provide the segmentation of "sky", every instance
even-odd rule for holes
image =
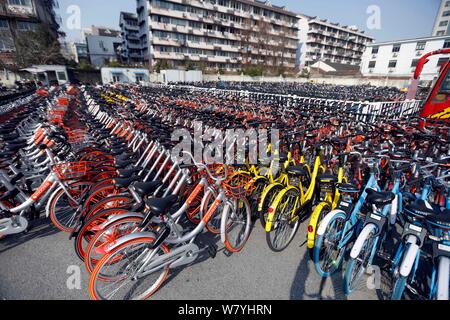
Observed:
[[[431,35],[434,22],[441,0],[271,0],[274,5],[285,5],[289,10],[311,16],[318,16],[323,19],[327,19],[332,22],[338,22],[342,25],[356,25],[359,29],[364,30],[378,42],[412,38]],[[68,42],[80,39],[80,31],[70,18],[72,15],[66,13],[70,6],[77,5],[80,9],[80,16],[81,28],[97,25],[119,29],[119,11],[126,11],[135,12],[135,0],[59,0],[60,7],[59,12],[63,20],[63,29],[66,33]],[[367,21],[372,17],[367,12],[368,8],[374,6],[379,7],[379,25],[375,28],[369,28]]]

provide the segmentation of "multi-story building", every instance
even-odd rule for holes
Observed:
[[[362,56],[367,46],[375,39],[367,35],[364,31],[360,31],[357,27],[341,25],[338,23],[332,23],[326,20],[322,20],[317,17],[310,17],[308,20],[309,28],[307,31],[306,50],[304,57],[304,61],[301,61],[301,64],[310,65],[317,61],[326,61],[336,63],[354,65],[360,65]],[[305,33],[301,28],[300,33]]]
[[[138,18],[136,14],[132,13],[124,12],[120,12],[120,22],[122,42],[122,50],[121,52],[122,60],[128,63],[135,64],[143,63],[143,57],[141,43],[139,36]]]
[[[74,57],[74,60],[78,63],[85,62],[90,63],[89,56],[87,45],[86,43],[74,42],[72,45],[72,53]]]
[[[411,78],[415,70],[418,60],[425,54],[432,51],[444,48],[450,48],[450,36],[442,36],[436,37],[420,38],[369,44],[362,58],[361,71],[364,76],[375,76],[395,78]],[[429,62],[425,65],[420,79],[427,81],[431,81],[437,75],[442,64],[449,60],[450,54],[446,55],[430,57]]]
[[[293,71],[298,61],[297,55],[298,41],[298,18],[296,14],[287,10],[283,7],[272,5],[268,1],[238,0],[137,0],[137,12],[140,38],[143,57],[153,66],[159,61],[164,61],[171,67],[185,67],[189,64],[206,67],[206,69],[234,72],[239,71],[251,65],[262,65],[267,69]]]
[[[14,59],[12,53],[15,50],[18,38],[23,31],[37,30],[38,26],[42,25],[47,27],[56,40],[60,34],[59,29],[60,17],[56,15],[54,9],[57,4],[56,0],[2,0],[0,3],[0,61],[7,65],[12,64]]]
[[[436,17],[434,26],[432,34],[432,36],[441,36],[450,35],[450,1],[448,0],[441,0],[441,3]]]
[[[87,51],[89,58],[91,64],[97,67],[101,67],[108,64],[109,62],[118,61],[118,54],[119,48],[122,44],[122,39],[120,36],[120,31],[105,27],[92,26],[91,28],[87,28],[82,30],[82,37],[86,43]]]

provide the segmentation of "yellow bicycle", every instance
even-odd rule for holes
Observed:
[[[319,145],[315,150],[315,159],[312,172],[307,164],[301,164],[297,166],[290,166],[286,168],[289,179],[288,185],[278,193],[269,209],[265,226],[267,242],[271,250],[277,252],[284,251],[293,239],[298,229],[300,222],[306,218],[311,213],[316,189],[316,183],[318,175],[324,173],[326,169],[322,166],[321,157],[322,149]],[[295,183],[291,183],[290,179],[295,180]]]
[[[331,172],[326,173],[318,177],[318,194],[322,195],[311,216],[307,231],[307,245],[310,255],[312,255],[312,251],[314,247],[316,236],[317,227],[320,222],[326,215],[337,207],[340,199],[340,194],[337,188],[338,184],[346,183],[347,179],[344,174],[345,159],[344,155],[339,155],[339,163],[337,172],[337,176]]]

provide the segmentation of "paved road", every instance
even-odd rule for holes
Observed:
[[[342,292],[342,275],[337,275],[332,279],[322,280],[317,274],[306,252],[306,246],[302,245],[307,225],[303,224],[291,246],[284,252],[277,254],[270,251],[266,244],[264,231],[257,222],[246,247],[242,253],[228,257],[219,249],[216,259],[205,258],[196,264],[173,273],[163,287],[154,295],[153,299],[196,299],[203,300],[226,299],[251,300],[256,299],[279,299],[283,300],[294,299],[346,299]],[[0,299],[24,299],[28,300],[51,299],[77,300],[89,298],[87,287],[88,275],[73,251],[73,241],[69,241],[67,234],[61,233],[52,228],[47,220],[43,220],[30,234],[10,237],[0,240]],[[81,289],[68,289],[66,282],[69,276],[68,269],[78,265],[81,269]],[[364,282],[359,290],[348,299],[378,299],[377,291],[368,289]],[[201,238],[205,241],[211,241],[211,237],[206,235]]]

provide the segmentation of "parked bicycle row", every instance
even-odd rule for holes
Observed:
[[[370,85],[359,85],[351,86],[324,84],[307,82],[303,83],[287,82],[272,83],[256,82],[203,82],[199,83],[189,84],[197,87],[247,91],[261,93],[291,95],[295,95],[303,97],[318,98],[337,100],[358,101],[367,101],[371,102],[378,101],[401,101],[406,98],[406,94],[395,87],[379,87]],[[427,90],[420,89],[417,95],[417,99],[423,99],[427,95]]]
[[[291,244],[302,223],[308,224],[306,239],[310,255],[319,274],[326,278],[344,268],[343,289],[350,295],[371,265],[380,264],[389,274],[388,296],[393,299],[408,297],[448,300],[450,262],[450,214],[449,127],[444,122],[421,130],[418,117],[389,121],[380,119],[373,123],[361,122],[356,114],[340,112],[338,106],[307,104],[283,105],[276,101],[222,92],[197,92],[177,87],[108,86],[104,87],[84,87],[73,95],[61,92],[12,115],[0,130],[3,149],[0,171],[2,220],[0,234],[6,235],[24,231],[43,208],[55,227],[73,237],[75,252],[90,273],[89,290],[92,299],[147,299],[158,291],[172,269],[190,266],[203,252],[215,258],[219,244],[213,242],[206,245],[196,242],[198,235],[205,232],[218,236],[227,254],[241,254],[254,228],[264,227],[268,247],[277,255]],[[279,132],[279,142],[267,136],[254,144],[248,135],[222,135],[228,129],[264,129],[271,134]],[[233,153],[224,161],[207,161],[229,153],[229,145],[211,144],[226,141],[244,150],[243,157]],[[190,138],[184,149],[179,149],[179,132]],[[262,161],[257,147],[266,151],[268,161]],[[201,146],[201,161],[190,147]],[[169,285],[160,290],[171,290]]]

